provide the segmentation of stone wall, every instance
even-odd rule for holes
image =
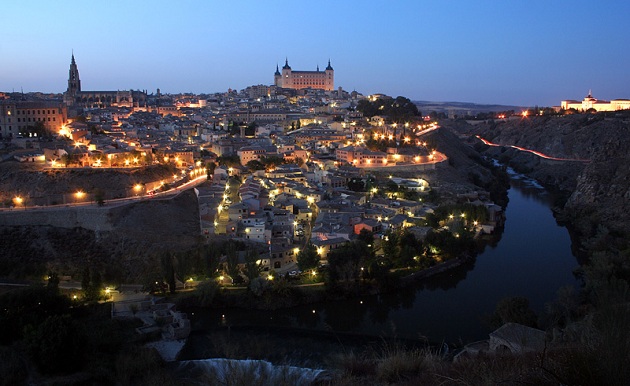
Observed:
[[[113,208],[101,207],[64,207],[66,208],[43,209],[16,209],[0,212],[0,225],[5,226],[42,226],[46,225],[55,227],[66,228],[71,228],[80,227],[98,232],[108,231],[112,231],[112,225],[110,221],[110,212]]]

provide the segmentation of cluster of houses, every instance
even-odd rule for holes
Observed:
[[[315,246],[324,261],[328,252],[356,236],[364,229],[380,234],[388,230],[408,226],[432,211],[431,207],[421,202],[385,196],[376,192],[358,193],[349,189],[349,181],[366,179],[372,171],[424,165],[431,169],[447,158],[420,142],[414,133],[435,128],[435,123],[424,120],[414,128],[405,124],[405,130],[397,131],[396,124],[387,124],[386,117],[363,118],[353,107],[364,97],[356,92],[313,90],[262,89],[253,86],[244,90],[208,95],[147,95],[147,106],[126,107],[112,106],[84,110],[84,119],[65,124],[59,131],[64,140],[31,142],[28,155],[19,159],[25,161],[41,160],[31,155],[38,146],[45,162],[51,166],[131,168],[156,163],[171,163],[185,171],[195,166],[217,162],[220,157],[238,157],[238,162],[227,167],[216,166],[211,183],[196,188],[199,201],[201,234],[208,236],[223,235],[266,245],[267,265],[272,270],[294,262],[300,246],[309,238]],[[430,191],[428,181],[397,179],[393,181],[422,196]],[[383,151],[369,150],[366,141],[389,138],[388,147]],[[263,162],[272,158],[278,161],[271,165]],[[258,160],[257,168],[250,167]],[[419,235],[426,230],[416,229]]]
[[[316,156],[301,164],[284,164],[270,170],[255,171],[237,167],[228,168],[217,167],[212,181],[197,188],[201,218],[201,232],[208,238],[218,235],[261,244],[260,261],[266,269],[279,269],[296,262],[297,254],[308,238],[316,247],[321,261],[325,262],[330,251],[357,237],[363,229],[381,236],[388,231],[406,227],[421,240],[431,228],[414,226],[435,208],[421,199],[431,191],[430,183],[423,179],[389,178],[393,183],[419,195],[420,200],[405,200],[393,194],[386,195],[375,187],[367,192],[356,192],[348,189],[349,181],[361,180],[367,182],[369,176],[363,169]],[[479,225],[479,231],[491,232],[500,216],[501,208],[475,194],[462,197],[465,202],[486,206],[491,213],[490,222]]]

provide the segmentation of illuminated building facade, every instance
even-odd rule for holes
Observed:
[[[324,71],[320,71],[318,65],[316,71],[296,71],[292,70],[288,63],[288,59],[287,58],[281,72],[277,65],[277,67],[274,76],[274,83],[277,87],[300,90],[301,89],[319,89],[327,91],[334,91],[334,71],[329,60],[327,66]]]
[[[22,101],[4,100],[0,102],[0,138],[34,137],[35,135],[33,128],[43,128],[56,134],[67,121],[67,111],[66,107],[63,103],[51,101]]]
[[[589,89],[589,93],[582,101],[570,100],[565,100],[561,101],[561,108],[565,110],[574,109],[578,111],[586,111],[592,109],[598,111],[614,111],[630,109],[630,99],[617,99],[609,101],[599,100],[593,97]]]

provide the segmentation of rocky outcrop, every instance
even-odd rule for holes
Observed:
[[[562,219],[569,221],[584,238],[590,237],[602,227],[621,238],[630,233],[630,130],[630,112],[615,112],[616,113],[581,114],[553,117],[533,117],[504,122],[486,122],[475,126],[458,124],[456,129],[460,134],[469,136],[471,142],[479,141],[472,136],[478,135],[494,143],[508,146],[513,145],[538,151],[554,157],[589,161],[583,163],[576,161],[549,161],[532,154],[505,147],[490,147],[477,143],[477,149],[487,152],[547,185],[565,191],[567,198],[560,214]]]
[[[199,230],[199,217],[197,200],[194,192],[190,190],[172,199],[148,200],[112,208],[62,208],[58,210],[33,210],[4,213],[0,217],[0,239],[4,241],[0,252],[0,276],[31,276],[43,266],[62,274],[81,278],[82,268],[87,265],[100,271],[105,279],[130,282],[139,282],[154,272],[159,272],[159,262],[157,256],[163,251],[185,250],[197,245]],[[68,223],[39,223],[39,219],[54,218]],[[9,223],[13,216],[22,223]]]

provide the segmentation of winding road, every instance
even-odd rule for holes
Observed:
[[[528,152],[544,159],[559,161],[580,162],[587,163],[591,160],[580,159],[566,158],[561,158],[550,156],[540,152],[533,150],[513,145],[504,145],[493,143],[483,138],[478,135],[474,136],[485,144],[489,146],[500,147],[508,147],[516,149],[524,152]]]

